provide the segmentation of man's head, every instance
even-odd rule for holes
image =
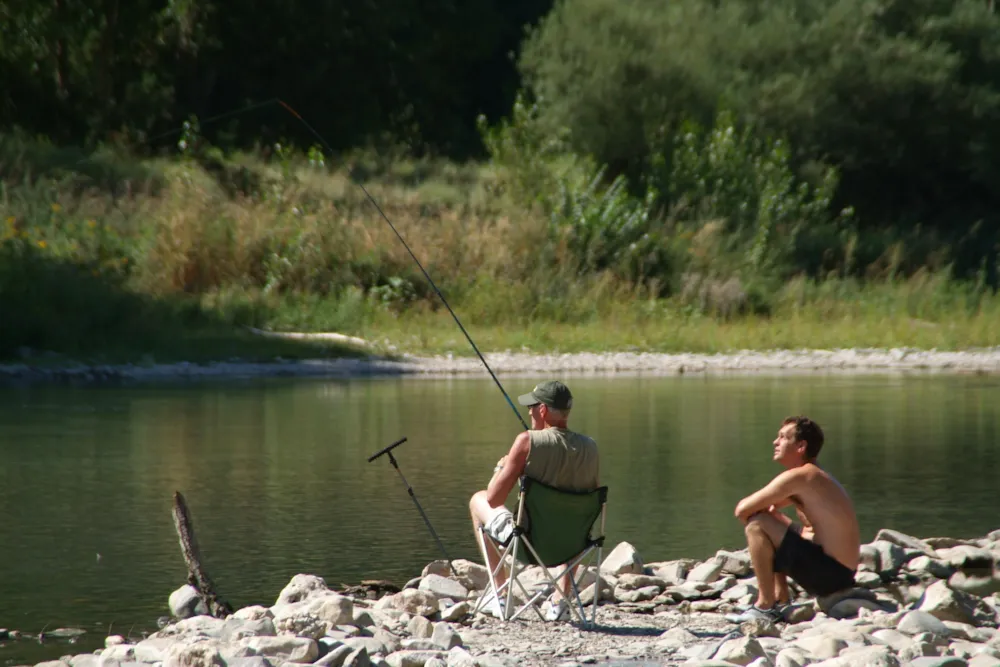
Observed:
[[[518,401],[521,405],[528,406],[533,429],[541,429],[548,425],[560,426],[564,428],[573,404],[573,397],[568,387],[561,382],[553,380],[540,383],[529,393],[519,396]]]
[[[774,459],[787,467],[794,467],[810,461],[815,461],[824,443],[824,435],[819,425],[807,417],[801,416],[785,418],[774,442]]]

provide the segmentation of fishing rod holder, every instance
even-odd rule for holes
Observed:
[[[418,500],[413,489],[408,482],[402,472],[392,450],[401,445],[407,441],[407,437],[403,437],[386,447],[374,453],[366,460],[370,463],[384,455],[388,456],[389,461],[399,475],[405,486],[408,494],[416,506],[427,527],[431,533],[441,551],[444,555],[450,569],[453,574],[457,574],[452,562],[452,560]]]

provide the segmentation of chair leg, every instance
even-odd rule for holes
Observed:
[[[602,553],[602,547],[599,543],[597,547],[596,579],[595,577],[591,623],[592,628],[596,626],[596,617],[598,604],[601,592],[601,575]]]

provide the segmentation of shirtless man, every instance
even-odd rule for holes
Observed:
[[[844,489],[836,479],[817,465],[816,460],[824,441],[823,433],[818,424],[805,417],[788,417],[783,423],[774,442],[773,459],[787,469],[758,491],[742,499],[733,512],[744,524],[751,559],[759,589],[757,601],[745,613],[730,619],[738,622],[754,618],[781,619],[781,605],[789,604],[789,595],[786,575],[792,577],[809,595],[824,596],[853,586],[855,572],[859,562],[860,533],[852,502]],[[792,504],[802,524],[798,525],[778,510]]]

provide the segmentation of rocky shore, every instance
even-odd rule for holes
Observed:
[[[510,375],[534,375],[539,373],[608,374],[618,373],[675,375],[689,373],[791,373],[832,372],[867,373],[901,372],[990,373],[1000,372],[1000,348],[959,351],[896,349],[875,349],[743,351],[723,354],[612,352],[600,353],[537,354],[529,352],[503,352],[483,353],[494,372]],[[485,373],[484,367],[477,357],[443,355],[423,357],[403,354],[393,358],[374,355],[358,358],[299,360],[279,360],[263,363],[234,360],[205,364],[188,363],[133,365],[65,365],[41,366],[24,363],[0,365],[0,385],[47,383],[111,383],[275,377],[343,377],[385,375],[468,375]]]
[[[588,628],[566,622],[544,623],[532,614],[508,623],[470,611],[487,581],[483,566],[458,560],[452,573],[443,560],[431,563],[402,589],[330,590],[320,576],[296,574],[272,604],[244,607],[225,619],[207,617],[195,590],[185,585],[170,596],[171,622],[144,639],[108,636],[103,649],[40,664],[44,667],[274,667],[310,664],[328,667],[480,667],[610,665],[660,665],[786,667],[898,667],[1000,667],[1000,529],[975,540],[943,537],[920,539],[886,529],[862,547],[855,588],[818,600],[806,597],[792,583],[793,601],[778,624],[767,621],[733,622],[726,616],[755,600],[756,587],[747,551],[721,551],[704,561],[686,559],[646,563],[629,543],[620,543],[605,556],[596,627]],[[529,590],[544,583],[537,568],[522,576]],[[592,601],[592,585],[583,594]]]

